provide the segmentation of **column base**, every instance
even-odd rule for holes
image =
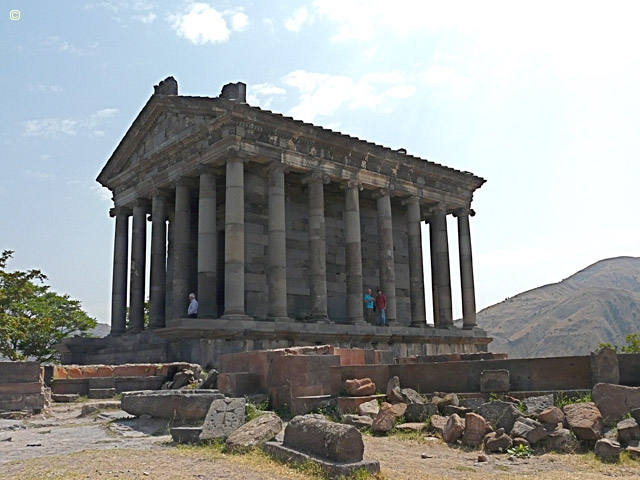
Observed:
[[[436,328],[441,329],[454,329],[458,328],[456,327],[452,324],[449,324],[445,325],[437,325]]]
[[[462,328],[462,330],[472,330],[480,328],[477,326],[479,325],[463,325]]]
[[[313,319],[315,323],[329,324],[333,324],[336,323],[332,321],[326,316],[316,316],[318,317],[313,317]]]
[[[295,319],[294,318],[286,317],[268,317],[267,320],[270,321],[278,323],[295,323]]]
[[[220,318],[220,319],[225,320],[239,320],[244,321],[248,320],[253,321],[253,317],[248,316],[244,314],[223,314]]]

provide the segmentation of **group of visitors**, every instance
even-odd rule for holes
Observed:
[[[367,289],[367,293],[364,295],[365,311],[365,318],[368,323],[373,324],[373,313],[375,310],[378,314],[378,326],[387,326],[386,321],[386,305],[387,299],[380,289],[377,290],[377,294],[375,298],[372,295],[371,289]]]

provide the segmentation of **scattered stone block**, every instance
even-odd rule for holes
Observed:
[[[52,394],[52,399],[54,402],[63,403],[71,403],[76,401],[80,396],[77,394]]]
[[[591,353],[590,361],[593,385],[600,383],[619,384],[620,382],[620,377],[618,359],[616,351],[608,347],[602,347]]]
[[[566,453],[573,452],[577,448],[578,444],[576,437],[572,434],[570,430],[565,428],[555,429],[547,438],[546,441],[547,448],[554,451]]]
[[[228,450],[235,452],[245,452],[257,447],[260,447],[267,442],[272,440],[282,429],[283,424],[281,419],[274,413],[265,413],[243,425],[229,435],[225,443]]]
[[[377,400],[374,399],[363,403],[358,406],[358,412],[360,416],[367,416],[373,419],[379,413],[380,407]]]
[[[605,461],[618,461],[620,457],[621,448],[618,442],[607,439],[598,439],[595,444],[594,451],[595,455],[599,457]]]
[[[557,407],[551,406],[538,413],[537,418],[541,423],[550,424],[556,424],[560,423],[564,424],[565,420],[565,416],[563,412]]]
[[[457,414],[462,418],[468,413],[472,412],[470,409],[463,407],[452,405],[445,405],[442,410],[444,414],[448,416],[448,415]]]
[[[174,379],[169,386],[170,389],[180,389],[187,386],[191,383],[196,381],[196,377],[194,372],[189,369],[185,369],[175,374]]]
[[[503,428],[507,431],[511,431],[516,420],[523,415],[521,413],[512,403],[496,400],[495,401],[481,405],[478,410],[478,412],[488,422],[497,429],[499,428]]]
[[[474,447],[482,444],[487,426],[486,420],[481,416],[475,413],[466,413],[464,421],[464,430],[462,439],[462,443],[467,445],[474,446]]]
[[[403,401],[400,385],[399,377],[395,376],[390,378],[387,384],[386,393],[387,401],[391,403],[398,403]]]
[[[640,459],[640,446],[628,445],[625,450],[629,455],[631,458],[636,459]]]
[[[512,446],[515,447],[521,446],[531,448],[531,446],[530,442],[526,439],[522,437],[514,437],[516,438],[512,438]]]
[[[431,429],[432,429],[436,432],[442,433],[446,424],[448,420],[448,417],[438,415],[434,415],[430,417],[430,423]]]
[[[539,414],[545,410],[549,408],[554,406],[554,394],[549,394],[540,396],[528,397],[523,400],[527,413],[533,415]]]
[[[184,426],[182,427],[173,427],[169,430],[173,441],[180,444],[189,443],[199,443],[199,437],[203,428],[199,426]]]
[[[322,408],[335,408],[337,401],[330,396],[332,395],[312,395],[308,396],[296,397],[292,399],[291,407],[293,415],[303,415]]]
[[[632,418],[630,418],[617,423],[617,441],[622,444],[628,444],[632,441],[636,440],[640,440],[640,428],[636,420]]]
[[[497,370],[485,370],[481,372],[480,381],[480,391],[484,393],[493,393],[491,392],[502,393],[507,392],[511,389],[510,384],[510,371],[503,369]]]
[[[420,432],[426,429],[426,424],[417,422],[406,422],[408,423],[403,423],[395,426],[395,428],[400,431],[411,431]]]
[[[174,420],[180,422],[189,422],[205,418],[212,402],[217,399],[225,398],[220,392],[213,390],[164,390],[157,391],[124,392],[121,401],[121,408],[128,413],[138,416],[146,414],[156,417]]]
[[[353,425],[355,427],[359,429],[366,428],[371,428],[373,423],[373,417],[366,415],[362,415],[348,414],[344,416],[344,422],[349,425]]]
[[[494,432],[489,433],[484,437],[485,450],[492,452],[504,451],[512,446],[512,438],[505,434],[503,428],[500,428]]]
[[[402,399],[402,402],[408,405],[415,404],[424,404],[425,402],[421,395],[416,391],[412,389],[408,388],[402,388],[400,391]]]
[[[460,406],[468,409],[475,412],[482,404],[486,403],[484,399],[479,397],[472,397],[470,398],[466,398],[462,400],[460,400]]]
[[[566,416],[567,423],[578,439],[583,440],[596,440],[601,438],[604,427],[603,418],[599,410],[594,403],[590,402],[565,405],[563,409]]]
[[[217,385],[220,392],[227,396],[233,396],[237,397],[257,393],[261,393],[260,380],[259,376],[257,374],[245,372],[238,372],[234,373],[222,373],[217,376]]]
[[[446,443],[454,443],[461,438],[465,427],[465,422],[456,414],[454,414],[449,417],[445,426],[443,430],[443,440]]]
[[[419,404],[408,404],[404,414],[405,418],[408,422],[425,422],[434,415],[438,414],[438,409],[436,405],[432,403],[427,403]]]
[[[364,445],[361,434],[354,426],[327,421],[322,415],[311,415],[296,416],[286,425],[283,446],[301,452],[309,454],[328,460],[347,463],[358,462],[363,459]]]
[[[530,445],[534,445],[547,437],[547,433],[542,424],[532,419],[520,417],[514,424],[511,434],[512,438],[520,437],[525,439]]]
[[[598,383],[593,387],[592,394],[592,398],[600,411],[605,422],[609,423],[623,419],[625,415],[635,408],[640,408],[640,387],[630,387],[605,383]]]
[[[245,421],[245,414],[246,402],[244,398],[224,398],[220,399],[214,399],[211,403],[205,418],[200,436],[200,440],[208,440],[228,437],[234,431],[242,426]]]
[[[357,413],[360,405],[374,400],[377,402],[378,399],[384,399],[386,395],[381,394],[377,395],[373,395],[365,397],[338,397],[337,402],[336,408],[342,415],[350,413]]]
[[[348,395],[353,396],[369,396],[375,394],[376,389],[375,385],[370,378],[364,378],[362,379],[351,379],[345,381],[345,388]]]
[[[401,403],[392,405],[385,402],[381,406],[379,412],[373,420],[372,427],[372,431],[384,433],[391,431],[394,427],[397,418],[403,415],[406,410],[406,405]]]
[[[203,382],[199,387],[201,389],[217,389],[217,384],[218,372],[216,369],[212,369],[208,372],[207,376]]]

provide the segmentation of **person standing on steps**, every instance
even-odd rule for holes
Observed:
[[[387,299],[380,289],[377,291],[377,295],[375,299],[375,307],[378,312],[378,320],[379,318],[378,325],[381,326],[386,326],[386,303]]]
[[[199,306],[194,293],[190,293],[189,296],[188,317],[191,318],[197,318],[198,310],[198,306]]]
[[[365,319],[367,323],[372,324],[373,320],[372,319],[373,315],[374,303],[374,297],[370,294],[373,292],[369,288],[364,296],[365,310]]]

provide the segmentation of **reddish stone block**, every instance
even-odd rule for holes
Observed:
[[[113,376],[113,367],[105,365],[100,365],[96,367],[95,377],[100,377],[100,378]]]
[[[91,378],[96,376],[97,367],[93,366],[84,366],[80,368],[82,373],[82,378]]]
[[[127,364],[123,365],[113,366],[113,376],[119,377],[132,376],[148,376],[151,369],[149,364]],[[154,370],[155,373],[155,367]]]
[[[53,369],[53,379],[67,379],[68,377],[66,368],[63,366],[54,366]]]
[[[349,349],[345,348],[334,348],[334,353],[340,357],[340,366],[351,365],[366,365],[366,351],[362,349],[358,349],[352,348]]]
[[[83,377],[81,368],[80,368],[76,366],[70,366],[66,368],[67,372],[67,377],[65,378],[72,379],[78,379]]]

